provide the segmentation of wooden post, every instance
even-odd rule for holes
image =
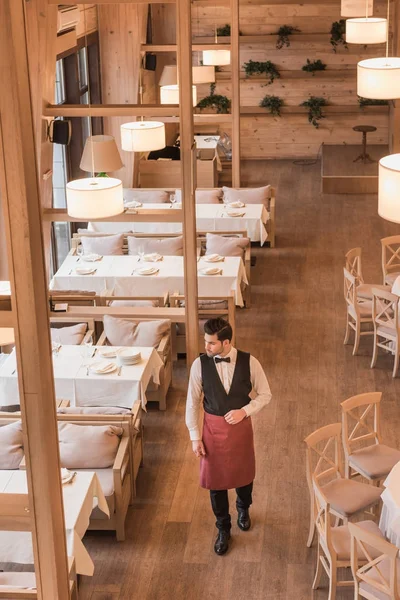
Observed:
[[[239,0],[231,0],[231,59],[232,93],[232,184],[233,187],[240,187],[241,183],[240,162],[240,57],[239,34]]]
[[[0,77],[4,84],[0,97],[1,139],[0,150],[0,182],[7,236],[17,352],[18,380],[24,432],[24,446],[27,462],[27,476],[33,531],[33,542],[38,598],[45,600],[66,600],[70,598],[64,517],[61,486],[55,398],[50,344],[47,290],[37,166],[34,133],[33,110],[29,85],[24,0],[4,0],[0,4]]]
[[[183,219],[184,259],[185,292],[187,365],[189,369],[194,360],[198,355],[199,336],[198,327],[198,294],[196,244],[196,216],[194,191],[196,187],[196,162],[194,138],[192,88],[192,39],[191,16],[191,0],[180,0],[177,4],[177,54],[179,89],[180,111],[180,120],[181,124],[180,133],[181,180]]]

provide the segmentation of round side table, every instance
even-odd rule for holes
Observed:
[[[360,125],[353,127],[353,130],[357,132],[362,132],[362,144],[363,148],[362,153],[352,162],[362,161],[364,164],[376,162],[375,160],[371,158],[367,151],[367,133],[376,131],[377,128],[373,126],[363,125]]]

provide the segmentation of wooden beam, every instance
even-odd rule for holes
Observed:
[[[149,105],[127,104],[106,104],[102,105],[96,104],[90,106],[86,104],[78,105],[54,105],[48,104],[43,111],[44,117],[86,117],[90,116],[97,117],[130,117],[151,116],[155,117],[162,116],[176,116],[180,114],[179,106],[173,105]]]
[[[239,0],[231,0],[231,61],[232,83],[232,106],[231,110],[232,114],[232,185],[239,188],[241,184],[241,176],[240,171],[241,167],[240,158],[240,60],[239,37]]]
[[[89,319],[93,319],[96,321],[102,321],[105,315],[113,316],[119,318],[158,319],[168,319],[175,323],[185,323],[185,308],[157,307],[138,307],[110,306],[106,307],[96,306],[69,306],[66,312],[55,311],[50,313],[50,317],[61,319],[67,317],[71,317],[84,320]]]
[[[198,355],[199,338],[198,315],[198,286],[197,267],[195,190],[197,186],[196,177],[196,151],[194,141],[193,105],[192,94],[192,56],[191,52],[192,40],[191,13],[191,0],[180,0],[177,4],[177,63],[178,69],[180,113],[182,125],[180,135],[181,183],[183,215],[184,263],[186,322],[186,336],[187,364],[188,370]]]
[[[13,312],[14,311],[0,311],[0,327],[14,327],[15,325],[15,316]]]
[[[217,44],[213,43],[191,43],[191,49],[189,49],[189,52],[208,50],[230,50],[230,44],[228,43]],[[147,52],[173,52],[177,51],[177,45],[171,44],[144,44],[141,46],[141,50]]]
[[[0,134],[0,183],[6,230],[13,304],[18,372],[18,382],[24,434],[24,448],[27,461],[27,478],[32,526],[36,582],[39,600],[70,600],[65,527],[61,483],[55,397],[48,316],[48,298],[43,241],[38,174],[34,133],[33,107],[29,82],[27,35],[24,0],[4,0],[0,5],[0,76],[4,84],[0,100],[1,129]]]
[[[180,223],[183,219],[183,211],[179,209],[171,209],[170,207],[167,209],[140,209],[140,213],[135,213],[125,212],[119,215],[114,216],[101,219],[93,219],[93,221],[106,222],[159,222]],[[45,209],[43,212],[43,222],[82,222],[82,218],[75,218],[68,215],[66,209]]]
[[[95,4],[99,5],[106,4],[150,4],[148,3],[155,4],[175,4],[177,0],[151,0],[151,2],[148,0],[97,0]],[[74,5],[77,3],[73,0],[63,0],[62,4],[69,5]],[[88,4],[93,5],[92,0],[79,0],[79,4],[83,4],[84,5]],[[52,5],[56,4],[60,4],[60,0],[47,0],[48,4]]]

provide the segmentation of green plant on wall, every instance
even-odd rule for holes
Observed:
[[[215,90],[216,86],[214,82],[210,86],[210,94],[198,102],[197,108],[202,109],[211,108],[215,109],[218,114],[228,114],[230,110],[231,104],[231,100],[224,96],[219,94],[215,94]]]
[[[338,45],[343,45],[345,49],[349,49],[344,38],[345,30],[345,20],[341,19],[340,21],[336,21],[332,23],[331,32],[330,30],[331,35],[330,42],[332,46],[334,52],[336,53]]]
[[[288,25],[284,25],[279,28],[277,33],[278,37],[278,39],[276,43],[276,49],[280,49],[284,46],[290,47],[290,43],[289,36],[293,34],[293,33],[300,32],[299,28]]]
[[[299,105],[302,107],[308,108],[308,120],[315,128],[319,128],[319,124],[318,121],[326,117],[322,113],[322,107],[326,106],[327,104],[326,100],[321,97],[310,96],[310,98]]]
[[[275,64],[270,61],[260,62],[251,60],[243,64],[246,75],[246,77],[250,77],[252,75],[261,75],[265,74],[267,78],[267,83],[264,85],[268,85],[273,83],[274,79],[280,78],[280,74]]]
[[[283,99],[277,96],[271,95],[266,95],[260,102],[259,106],[268,109],[270,113],[274,116],[281,116],[280,110],[284,103]]]
[[[361,108],[368,106],[386,106],[389,104],[387,100],[369,99],[358,96],[358,101]]]
[[[219,37],[223,37],[230,36],[231,34],[231,28],[230,24],[224,24],[226,25],[217,28],[217,36]]]
[[[328,66],[319,59],[311,61],[307,58],[307,62],[302,68],[303,71],[310,72],[314,76],[316,71],[324,71],[326,68]]]

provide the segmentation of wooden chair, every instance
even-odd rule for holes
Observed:
[[[373,284],[365,283],[362,272],[362,252],[361,248],[352,248],[345,256],[345,267],[350,274],[356,279],[356,290],[357,298],[360,299],[372,300],[372,287],[383,290],[387,287]]]
[[[373,330],[362,330],[363,325],[372,323],[372,303],[367,300],[362,300],[357,297],[357,279],[344,267],[344,297],[346,304],[346,309],[347,313],[346,320],[346,330],[344,342],[345,346],[348,342],[351,328],[355,333],[353,356],[357,353],[361,336],[373,334]]]
[[[342,411],[343,441],[345,460],[345,477],[350,478],[359,475],[376,484],[387,476],[396,463],[400,461],[400,451],[389,447],[381,443],[380,424],[380,404],[382,396],[382,392],[370,392],[351,397],[341,403]]]
[[[203,326],[205,321],[214,317],[222,317],[227,319],[232,326],[233,334],[232,343],[235,344],[235,335],[236,329],[235,322],[236,310],[234,292],[232,291],[231,295],[227,297],[202,297],[198,299],[198,309],[200,333],[199,346],[199,354],[204,352]],[[175,335],[173,332],[172,344],[174,360],[177,354],[186,354],[186,331],[184,323],[179,323],[175,329]],[[185,307],[185,296],[174,292],[170,297],[170,302],[171,308],[180,307]]]
[[[400,234],[395,236],[392,236],[381,239],[382,255],[383,284],[390,287],[392,286],[395,280],[400,274]]]
[[[373,289],[372,315],[374,328],[373,349],[373,355],[371,363],[371,368],[375,367],[378,355],[378,348],[382,348],[386,352],[391,352],[394,356],[394,364],[392,376],[395,377],[399,366],[399,355],[400,351],[399,342],[399,312],[398,308],[399,302],[399,297],[389,292],[380,291],[374,288]]]
[[[351,565],[351,538],[349,529],[347,525],[332,527],[331,522],[331,508],[324,493],[317,484],[313,481],[313,487],[315,502],[315,523],[318,536],[318,542],[317,565],[315,576],[312,587],[313,590],[318,589],[323,571],[325,571],[329,579],[329,591],[328,600],[334,600],[336,597],[336,591],[337,587],[354,586],[354,579],[338,581],[338,568],[349,568]],[[374,521],[368,520],[358,523],[358,525],[365,530],[383,538],[378,526]],[[363,559],[360,555],[359,560]]]
[[[124,254],[128,254],[128,237],[141,238],[151,238],[155,240],[160,239],[167,239],[182,236],[182,233],[123,233],[123,247],[122,249]],[[74,233],[71,242],[71,249],[69,254],[74,256],[77,255],[77,249],[81,244],[81,239],[84,237],[102,237],[116,235],[112,233],[102,232],[92,232],[88,231],[84,233]],[[168,207],[168,204],[165,205]]]
[[[164,307],[168,305],[169,300],[169,296],[168,292],[160,296],[127,296],[115,295],[113,288],[112,290],[105,290],[101,295],[101,304],[104,306],[145,306]]]
[[[305,440],[307,446],[306,455],[306,473],[310,496],[310,525],[307,546],[312,546],[315,530],[314,516],[315,512],[313,482],[321,488],[330,506],[330,512],[346,524],[349,518],[358,513],[363,512],[379,503],[383,489],[347,479],[343,475],[341,431],[341,423],[335,423],[321,428],[309,435]],[[372,512],[368,514],[375,516]]]
[[[365,598],[369,600],[400,600],[400,561],[398,557],[399,549],[379,535],[361,528],[359,524],[349,523],[349,529],[351,537],[351,565],[355,586],[355,599]]]
[[[64,304],[72,306],[93,306],[102,305],[99,297],[95,292],[80,290],[49,290],[49,297],[51,309],[53,311],[58,311],[57,306],[64,305]]]

